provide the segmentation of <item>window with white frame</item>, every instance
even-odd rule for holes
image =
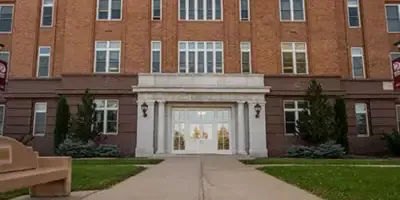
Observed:
[[[241,48],[241,63],[242,73],[251,73],[251,43],[249,42],[241,42],[240,46]]]
[[[369,134],[369,130],[368,111],[368,107],[366,103],[357,103],[355,104],[356,122],[356,130],[358,135],[361,136],[368,136]]]
[[[120,60],[121,42],[119,41],[97,41],[95,45],[96,50],[95,53],[95,70],[93,70],[97,73],[119,73],[120,71]]]
[[[396,105],[396,110],[397,124],[397,129],[400,133],[400,105]]]
[[[386,7],[386,18],[387,22],[388,32],[400,32],[400,4],[387,4]]]
[[[13,12],[14,6],[10,4],[2,4],[4,5],[0,5],[0,32],[7,33],[11,32],[12,31],[13,17]]]
[[[51,47],[47,46],[40,46],[38,52],[37,71],[37,77],[49,77],[50,66],[51,54]]]
[[[46,131],[46,126],[47,122],[46,117],[47,119],[47,103],[45,102],[37,102],[36,104],[35,102],[34,113],[33,131],[33,135],[37,136],[41,136],[45,135]]]
[[[102,134],[117,134],[118,132],[118,110],[119,104],[118,100],[95,100],[96,107],[95,111],[96,121],[97,127]]]
[[[183,42],[179,42],[179,73],[223,73],[223,42],[219,41],[215,42],[185,42],[181,41]]]
[[[305,19],[305,8],[304,0],[280,0],[280,15],[281,21],[304,21]]]
[[[298,132],[297,127],[296,125],[298,120],[304,119],[305,115],[304,114],[304,110],[308,108],[308,103],[304,101],[296,100],[285,100],[284,103],[284,108],[285,128],[285,134],[294,134]]]
[[[162,0],[152,0],[152,19],[155,20],[161,20],[162,12]]]
[[[240,20],[243,21],[249,21],[250,19],[250,3],[249,1],[251,0],[240,0]]]
[[[42,0],[42,5],[41,22],[41,26],[44,27],[51,27],[53,24],[53,16],[54,4],[54,0]]]
[[[179,0],[179,6],[180,10],[179,19],[182,20],[222,20],[222,15],[223,11],[222,6],[222,0]]]
[[[294,42],[285,42],[281,44],[282,52],[282,61],[283,73],[286,74],[308,74],[308,67],[307,50],[306,43]]]
[[[4,125],[5,109],[5,105],[3,104],[1,105],[0,106],[0,135],[3,135],[4,133]]]
[[[151,52],[151,69],[152,73],[160,73],[161,71],[161,41],[152,41],[151,44],[152,51]]]
[[[361,47],[353,47],[352,49],[351,47],[352,65],[353,78],[365,78],[364,62],[363,53],[363,48]]]
[[[97,19],[100,20],[121,20],[122,16],[122,0],[97,0]]]
[[[349,27],[352,28],[359,28],[360,26],[360,15],[359,4],[359,0],[349,0],[347,1],[348,9],[348,17]]]

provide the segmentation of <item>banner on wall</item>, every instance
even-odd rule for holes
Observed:
[[[400,57],[398,58],[393,60],[392,62],[393,78],[394,85],[394,89],[396,89],[400,88]]]
[[[5,89],[5,88],[7,77],[8,63],[3,60],[0,59],[0,91],[4,91]]]

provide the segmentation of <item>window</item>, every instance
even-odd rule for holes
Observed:
[[[369,136],[369,128],[368,117],[368,113],[367,104],[363,103],[357,103],[355,104],[356,118],[356,126],[357,134],[360,136]]]
[[[0,60],[2,60],[8,63],[9,63],[10,53],[11,52],[4,51],[0,51]]]
[[[45,46],[40,46],[39,49],[38,57],[37,72],[37,77],[49,77],[50,62],[51,52],[51,47]]]
[[[359,0],[348,0],[348,13],[349,27],[352,28],[359,28],[360,26],[360,17],[359,4]]]
[[[249,21],[250,19],[250,11],[249,11],[250,9],[249,0],[240,0],[240,20],[243,21]]]
[[[250,42],[241,42],[240,46],[241,48],[241,63],[242,73],[251,73],[251,46]]]
[[[36,136],[44,136],[46,131],[46,121],[47,103],[43,102],[39,103],[40,102],[36,103],[35,102],[34,113],[35,111],[34,116],[33,131],[33,135]]]
[[[223,42],[179,42],[179,73],[223,73]]]
[[[5,105],[0,105],[0,135],[3,135],[4,133],[4,125],[5,109]]]
[[[155,20],[161,20],[162,12],[162,0],[153,0],[152,3],[152,19]]]
[[[304,0],[280,0],[280,11],[281,21],[305,21],[305,17]]]
[[[161,71],[161,41],[152,41],[151,46],[152,50],[151,55],[151,71],[154,73],[160,73]]]
[[[386,16],[387,22],[388,32],[400,32],[400,4],[388,4],[390,5],[386,5]]]
[[[98,0],[97,3],[98,3],[97,12],[97,20],[121,20],[122,0]]]
[[[305,117],[304,112],[303,114],[304,109],[307,109],[308,105],[306,102],[302,101],[287,100],[285,101],[284,102],[284,108],[285,128],[285,133],[288,134],[294,134],[297,132],[297,128],[296,124],[297,122]]]
[[[179,19],[182,20],[222,20],[222,0],[179,0],[179,4],[180,10]]]
[[[44,27],[51,27],[53,23],[53,16],[54,0],[42,0],[42,9],[41,22],[41,26]]]
[[[120,54],[121,42],[119,41],[98,41],[95,46],[96,50],[95,57],[95,72],[98,73],[119,73],[120,69]]]
[[[95,114],[96,118],[96,122],[99,129],[101,133],[106,134],[117,134],[118,132],[118,104],[118,100],[95,100],[96,108]]]
[[[281,44],[282,50],[282,57],[283,73],[286,74],[307,74],[308,72],[307,50],[306,43],[285,43],[287,42]]]
[[[0,5],[0,32],[6,33],[10,33],[12,31],[13,17],[13,10],[14,6],[12,5]]]
[[[352,66],[353,78],[365,78],[364,64],[363,53],[363,48],[359,47],[353,47],[352,49],[351,47],[352,59]]]

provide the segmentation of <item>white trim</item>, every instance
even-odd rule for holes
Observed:
[[[247,22],[251,21],[250,12],[251,14],[250,9],[251,6],[250,5],[250,0],[245,0],[247,1],[247,5],[248,9],[247,8],[248,13],[248,17],[247,19],[243,19],[242,16],[242,8],[241,1],[243,0],[239,0],[239,15],[240,21]]]
[[[36,77],[39,78],[48,78],[50,76],[50,72],[51,62],[52,61],[51,56],[51,50],[52,52],[51,46],[39,46],[38,50],[37,63],[37,67],[35,68],[37,68],[36,72],[37,70]],[[47,76],[40,76],[39,74],[40,62],[40,58],[43,57],[47,57],[49,58],[48,67],[47,65],[48,71]],[[44,54],[40,53],[41,48],[42,49],[44,49],[47,48],[49,49],[49,53],[48,54]]]
[[[103,131],[105,131],[101,133],[104,135],[117,135],[119,131],[119,100],[117,99],[95,99],[94,102],[96,104],[96,108],[95,111],[102,111],[103,113],[104,120],[103,127]],[[107,110],[108,111],[114,111],[118,112],[116,114],[117,119],[116,120],[116,132],[107,132],[108,114]],[[115,101],[117,104],[117,108],[108,108],[108,102],[110,101]],[[98,108],[96,101],[103,101],[104,103],[104,108]]]
[[[0,108],[3,108],[2,113],[1,123],[2,122],[0,125],[0,136],[3,135],[4,135],[4,125],[5,115],[5,111],[6,107],[5,104],[0,104]]]
[[[281,59],[282,65],[281,63],[282,74],[292,74],[305,75],[309,74],[308,52],[307,43],[305,42],[281,42]],[[293,65],[293,73],[285,73],[284,70],[284,58],[283,54],[285,53],[292,53]],[[297,62],[296,53],[305,53],[305,57],[306,71],[305,73],[297,73]],[[292,49],[290,50],[284,50],[283,47],[284,44],[290,44],[292,45]],[[304,50],[300,50],[296,49],[296,44],[302,44],[306,47],[305,48]]]
[[[116,74],[120,73],[121,69],[121,45],[122,45],[121,41],[112,40],[110,41],[95,41],[94,61],[94,67],[93,72],[96,73],[103,74],[107,73],[110,74]],[[106,61],[105,72],[98,72],[96,71],[97,59],[97,51],[106,51]],[[110,72],[110,68],[109,64],[110,58],[110,51],[119,51],[119,61],[118,72]],[[106,48],[97,48],[97,44],[100,43],[106,43]],[[119,43],[119,48],[111,48],[111,43]]]
[[[279,7],[280,21],[283,22],[304,22],[306,21],[306,17],[305,10],[306,10],[305,6],[305,2],[306,1],[302,0],[303,6],[303,20],[298,20],[294,19],[294,7],[293,0],[289,0],[290,5],[290,9],[291,15],[289,20],[287,19],[282,19],[282,8],[281,3],[282,5],[282,0],[279,0]]]
[[[150,73],[162,73],[162,42],[160,41],[151,41],[151,56],[150,69]],[[160,61],[159,72],[153,72],[153,59],[154,57],[153,52],[157,52],[156,51],[160,53],[160,57],[159,59]],[[153,49],[153,44],[155,43],[159,43],[160,47],[159,49]]]
[[[108,15],[107,19],[99,19],[99,1],[101,0],[97,0],[96,15],[96,20],[99,21],[122,21],[123,17],[123,2],[124,4],[123,0],[121,0],[120,13],[120,18],[118,19],[112,19],[112,1],[114,0],[108,0],[108,9],[107,13]]]
[[[355,0],[357,1],[357,5],[349,5],[349,0],[347,0],[347,12],[348,24],[349,28],[361,28],[362,24],[361,26],[361,17],[360,8],[360,4],[359,0]],[[350,23],[350,11],[349,9],[352,8],[357,8],[358,17],[359,25],[357,26],[351,26]]]
[[[52,4],[45,5],[45,3],[44,5],[45,0],[42,0],[41,12],[41,16],[40,27],[45,28],[53,27],[54,21],[54,10],[55,0],[52,0]],[[46,7],[51,7],[52,9],[52,16],[51,25],[43,25],[44,12],[44,8]]]
[[[197,11],[198,5],[198,0],[193,0],[194,4],[194,19],[189,19],[189,1],[192,1],[190,0],[185,0],[185,18],[183,19],[181,19],[180,15],[181,9],[181,5],[180,0],[178,0],[178,8],[179,12],[178,17],[178,21],[197,21],[195,22],[208,21],[206,22],[214,21],[218,22],[223,21],[224,8],[223,4],[223,0],[220,0],[221,15],[221,19],[216,19],[216,6],[215,1],[217,0],[212,0],[212,19],[207,19],[207,13],[208,9],[207,8],[208,3],[207,1],[209,0],[203,0],[204,11],[203,12],[203,19],[198,19],[198,9]]]
[[[249,72],[247,73],[251,74],[252,72],[252,61],[251,56],[252,58],[251,53],[251,42],[241,42],[240,45],[240,52],[241,56],[240,54],[241,60],[241,73],[245,73],[243,71],[243,53],[249,53]],[[243,50],[242,45],[245,44],[249,45],[249,49],[244,49]]]
[[[360,137],[369,137],[370,135],[370,127],[369,122],[368,109],[368,105],[365,103],[356,103],[354,104],[355,112],[355,119],[357,116],[357,114],[365,114],[366,117],[365,121],[366,119],[366,130],[367,134],[359,134],[357,128],[357,118],[356,121],[356,128],[357,136]],[[361,112],[357,112],[357,105],[363,105],[365,106],[365,110]]]
[[[161,21],[162,19],[162,9],[163,11],[162,6],[163,5],[162,0],[158,0],[160,1],[160,14],[159,19],[154,19],[155,15],[154,17],[154,9],[155,11],[154,5],[154,1],[156,0],[152,0],[152,20],[155,21]]]
[[[384,8],[385,12],[385,15],[387,31],[389,33],[400,33],[400,31],[389,31],[389,25],[387,17],[388,16],[387,13],[387,6],[397,6],[397,7],[399,14],[399,19],[400,17],[400,4],[392,4],[388,3],[390,4],[385,4],[385,10]],[[400,19],[399,20],[400,22]]]
[[[36,102],[34,106],[34,115],[33,128],[32,135],[35,136],[45,136],[47,128],[46,125],[47,127],[47,102]],[[37,134],[35,133],[36,123],[36,117],[37,113],[45,113],[45,126],[44,133],[42,134]],[[45,106],[45,110],[37,110],[37,106],[40,104],[41,104]]]
[[[363,78],[361,79],[366,78],[365,65],[364,56],[364,52],[363,47],[351,47],[351,61],[352,67],[351,65],[352,69],[352,77],[358,79]],[[355,77],[354,64],[353,58],[355,57],[361,57],[362,61],[363,73],[363,77]],[[361,55],[355,54],[354,56],[353,53],[353,49],[356,49],[361,50]]]
[[[14,17],[15,5],[13,4],[0,4],[0,9],[4,6],[10,6],[12,7],[12,11],[11,26],[11,30],[9,31],[4,32],[0,31],[0,34],[8,34],[12,33],[13,29]]]

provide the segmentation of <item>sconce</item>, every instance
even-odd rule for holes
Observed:
[[[259,118],[260,116],[261,106],[257,103],[254,107],[256,114],[256,116],[254,117]]]
[[[397,42],[393,44],[393,45],[397,47],[399,51],[400,49],[400,41]]]
[[[141,106],[142,111],[143,113],[143,117],[145,117],[146,119],[147,115],[148,106],[146,102],[144,102]]]

